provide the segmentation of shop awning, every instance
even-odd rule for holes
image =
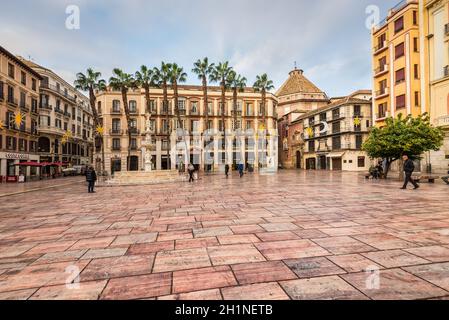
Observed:
[[[42,166],[41,163],[35,162],[21,162],[23,163],[18,163],[14,165],[17,166],[23,166],[36,167],[40,167]]]

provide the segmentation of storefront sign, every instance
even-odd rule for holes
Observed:
[[[7,176],[6,178],[6,182],[9,183],[16,183],[18,180],[17,176]]]
[[[27,154],[9,153],[5,153],[5,158],[7,159],[24,160],[29,160],[30,156]]]

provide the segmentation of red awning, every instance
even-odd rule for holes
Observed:
[[[24,166],[37,167],[41,167],[42,165],[42,163],[34,162],[24,162],[15,164],[17,166]]]

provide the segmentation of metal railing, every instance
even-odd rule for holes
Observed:
[[[377,52],[387,47],[387,41],[383,41],[383,42],[374,47],[374,52]]]
[[[383,96],[383,95],[387,95],[389,93],[389,89],[387,88],[383,88],[383,89],[376,91],[376,97]]]
[[[72,96],[66,92],[60,89],[62,88],[46,83],[41,83],[40,87],[44,89],[47,89],[57,93],[60,95],[73,102],[76,102],[76,97]]]
[[[18,106],[18,100],[16,98],[9,96],[8,95],[7,102],[10,104],[14,106]]]
[[[110,129],[109,133],[111,134],[109,135],[123,135],[123,133],[124,131],[120,129]]]
[[[388,70],[388,66],[389,68],[388,64],[386,64],[384,65],[379,67],[374,70],[374,74],[377,75],[381,73],[389,71]]]
[[[131,133],[131,135],[138,135],[140,134],[140,130],[136,128],[131,128],[127,130],[127,134]]]
[[[116,109],[112,108],[111,110],[111,114],[116,114],[117,115],[122,114],[122,111],[120,109]]]

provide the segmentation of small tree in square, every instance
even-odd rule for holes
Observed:
[[[369,137],[362,146],[362,150],[366,151],[371,159],[380,158],[386,160],[385,177],[386,178],[393,162],[400,159],[403,154],[408,154],[410,158],[415,159],[419,158],[422,154],[428,151],[438,151],[442,145],[444,135],[441,129],[431,125],[429,115],[426,113],[418,117],[414,118],[410,115],[404,117],[400,113],[396,119],[391,117],[386,119],[386,126],[379,128],[372,128]]]

